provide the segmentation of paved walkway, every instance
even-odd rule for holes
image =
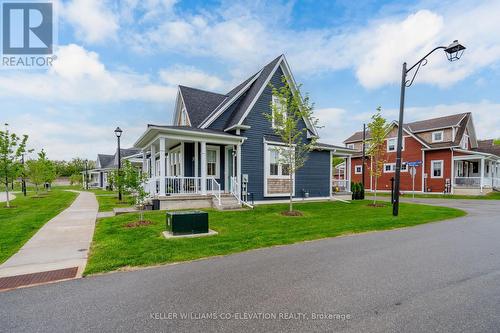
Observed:
[[[81,276],[87,261],[87,257],[93,235],[98,207],[98,203],[93,192],[78,192],[80,193],[72,205],[48,222],[13,256],[0,266],[0,277],[4,277],[24,274],[35,273],[74,267],[78,267],[77,276]]]
[[[5,202],[6,200],[6,193],[4,192],[0,192],[0,202]],[[16,198],[15,194],[14,196],[10,191],[9,194],[9,199],[12,200]]]

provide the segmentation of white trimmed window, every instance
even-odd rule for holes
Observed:
[[[354,149],[354,144],[352,143],[348,143],[350,144],[346,144],[346,148],[353,149]]]
[[[385,163],[383,169],[384,173],[391,173],[395,172],[395,170],[396,164],[394,163]]]
[[[432,132],[432,142],[443,142],[444,138],[444,131],[434,131],[436,132]]]
[[[396,152],[397,150],[397,138],[389,138],[385,141],[387,141],[387,152]],[[402,151],[404,151],[404,146],[405,140],[403,136],[402,145]]]
[[[275,109],[282,110],[284,110],[284,107],[281,103],[279,97],[273,95],[272,98],[272,104],[273,106],[271,111],[272,113],[272,127],[273,129],[276,128],[275,121]],[[283,115],[285,119],[285,121],[287,116],[286,112],[283,112]]]
[[[181,176],[182,174],[182,160],[181,147],[179,146],[169,152],[169,175],[172,176]]]
[[[431,178],[443,178],[444,165],[444,161],[442,160],[432,160],[431,163]]]
[[[362,174],[362,165],[355,165],[355,174]]]
[[[209,177],[220,178],[220,147],[214,146],[207,146],[207,176]]]
[[[281,178],[283,177],[288,178],[290,174],[290,164],[280,163],[280,150],[275,146],[271,145],[267,145],[266,160],[268,161],[266,169],[266,176],[270,178]]]

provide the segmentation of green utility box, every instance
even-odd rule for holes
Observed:
[[[204,233],[208,233],[209,229],[208,222],[208,213],[201,211],[180,211],[176,212],[167,212],[166,217],[166,224],[167,230],[171,231],[173,235],[194,234]]]

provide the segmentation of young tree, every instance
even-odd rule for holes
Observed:
[[[289,187],[290,191],[289,200],[289,212],[293,212],[293,178],[296,172],[303,167],[308,158],[309,152],[316,146],[317,140],[316,136],[307,139],[307,128],[302,125],[305,118],[314,126],[318,126],[318,119],[313,116],[313,106],[309,101],[307,93],[303,99],[300,93],[300,86],[295,90],[291,88],[285,76],[281,78],[283,85],[278,88],[271,85],[273,96],[276,101],[271,103],[272,114],[265,113],[264,115],[273,126],[275,134],[280,138],[284,145],[275,147],[274,149],[278,158],[278,162],[286,171],[289,177]]]
[[[83,182],[83,178],[81,174],[76,173],[70,176],[70,185],[81,185]]]
[[[5,131],[0,131],[0,178],[5,187],[6,197],[6,206],[10,208],[9,188],[9,184],[13,182],[18,177],[22,171],[21,157],[25,153],[28,136],[26,135],[19,137],[14,133],[9,133],[8,124],[5,124]]]
[[[143,184],[147,179],[147,175],[131,164],[130,161],[125,161],[121,170],[120,175],[118,178],[120,182],[125,193],[131,195],[135,198],[135,202],[140,208],[141,216],[140,218],[143,222],[143,212],[146,198],[148,194],[144,191]]]
[[[38,159],[34,160],[29,160],[27,163],[27,174],[29,179],[31,183],[35,185],[37,195],[39,191],[39,186],[49,181],[53,181],[55,178],[55,169],[50,161],[46,158],[46,153],[42,150],[38,155]]]
[[[367,155],[371,158],[372,165],[370,172],[374,180],[375,185],[374,200],[373,204],[376,204],[377,189],[378,179],[381,175],[383,170],[383,166],[385,162],[385,138],[387,134],[388,129],[388,125],[386,119],[381,116],[381,107],[378,107],[376,113],[372,117],[372,121],[368,124],[368,128],[370,135],[370,143],[367,150]]]

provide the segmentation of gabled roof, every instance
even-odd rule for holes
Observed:
[[[233,130],[237,127],[242,128],[247,127],[242,124],[255,102],[269,82],[272,75],[280,65],[283,69],[285,75],[289,81],[292,89],[297,89],[284,55],[280,55],[272,61],[266,65],[258,72],[254,74],[225,94],[214,93],[184,86],[179,86],[178,103],[176,103],[176,110],[174,114],[174,125],[184,105],[188,114],[190,125],[191,127],[207,128],[234,104],[235,108],[231,108],[232,113],[226,122],[224,129],[225,131]],[[310,133],[317,136],[317,131],[308,119],[304,119]]]
[[[471,137],[472,147],[475,147],[475,137],[474,130],[472,122],[472,117],[470,112],[466,113],[463,113],[413,122],[404,124],[403,129],[411,136],[422,143],[426,148],[433,149],[446,148],[459,146],[466,129],[469,128],[469,133]],[[457,129],[454,141],[449,141],[433,143],[424,140],[419,133],[446,128],[451,128],[454,127]],[[357,131],[343,142],[346,143],[362,142],[363,131]],[[366,131],[366,139],[370,139],[370,132]],[[398,125],[396,121],[395,120],[392,124]]]
[[[97,166],[100,168],[104,169],[112,167],[114,159],[114,155],[100,154],[98,154],[97,157]]]
[[[258,77],[252,85],[238,107],[238,108],[233,114],[231,118],[226,125],[226,128],[230,128],[242,122],[246,112],[250,105],[256,97],[263,89],[269,81],[269,76],[273,73],[282,57],[282,55],[279,56],[265,66],[260,73]]]
[[[188,87],[180,85],[179,88],[187,112],[192,126],[197,127],[208,117],[212,110],[214,110],[219,104],[226,99],[226,95],[211,92],[199,89],[193,88]]]
[[[418,121],[406,124],[408,126],[409,130],[415,133],[436,129],[447,128],[451,127],[458,126],[461,121],[466,116],[471,114],[469,113],[461,113],[452,115]]]

